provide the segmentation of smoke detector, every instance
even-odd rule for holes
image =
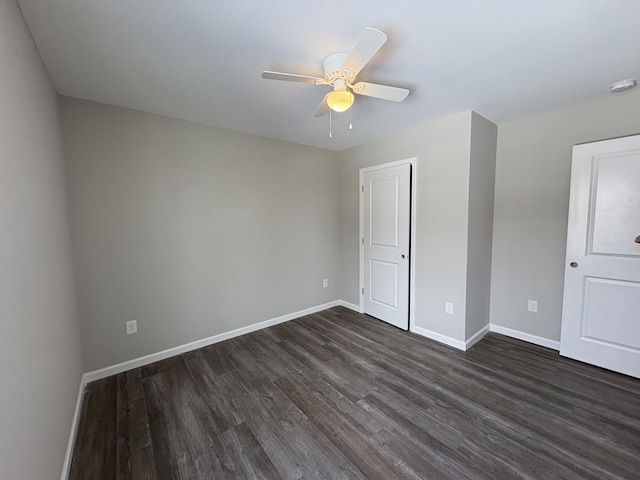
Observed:
[[[619,93],[627,90],[636,86],[638,80],[634,79],[626,79],[628,80],[623,80],[615,82],[609,86],[610,93]]]

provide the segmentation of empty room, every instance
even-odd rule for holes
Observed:
[[[443,1],[145,0],[0,0],[0,378],[0,480],[212,479],[640,479],[640,87],[640,3],[635,0]]]

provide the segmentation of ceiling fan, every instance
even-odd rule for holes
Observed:
[[[362,69],[380,49],[387,39],[386,34],[372,27],[366,27],[350,54],[341,53],[333,54],[325,58],[323,64],[324,78],[318,77],[270,71],[262,71],[262,78],[306,83],[318,85],[330,85],[334,90],[326,95],[314,113],[314,118],[326,115],[331,111],[342,112],[348,110],[354,102],[354,97],[353,93],[397,102],[403,101],[409,93],[407,89],[365,82],[355,82],[356,77]]]

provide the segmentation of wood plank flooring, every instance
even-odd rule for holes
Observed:
[[[491,333],[465,353],[401,330],[341,307],[337,307],[94,382],[87,386],[70,479],[295,479],[299,478],[408,479],[579,479],[640,478],[640,381],[558,356],[557,352]]]

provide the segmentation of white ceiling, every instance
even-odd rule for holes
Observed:
[[[609,95],[607,86],[614,81],[640,76],[640,0],[431,0],[413,1],[353,0],[347,1],[251,0],[18,0],[57,91],[61,94],[333,150],[340,150],[410,128],[423,121],[470,108],[496,123],[530,113]],[[367,25],[383,30],[390,38],[357,79],[409,88],[412,92],[402,104],[358,96],[352,112],[354,129],[347,130],[348,114],[333,115],[333,138],[328,138],[329,119],[311,117],[329,87],[261,79],[260,72],[267,69],[322,77],[322,59],[332,53],[349,52]]]

